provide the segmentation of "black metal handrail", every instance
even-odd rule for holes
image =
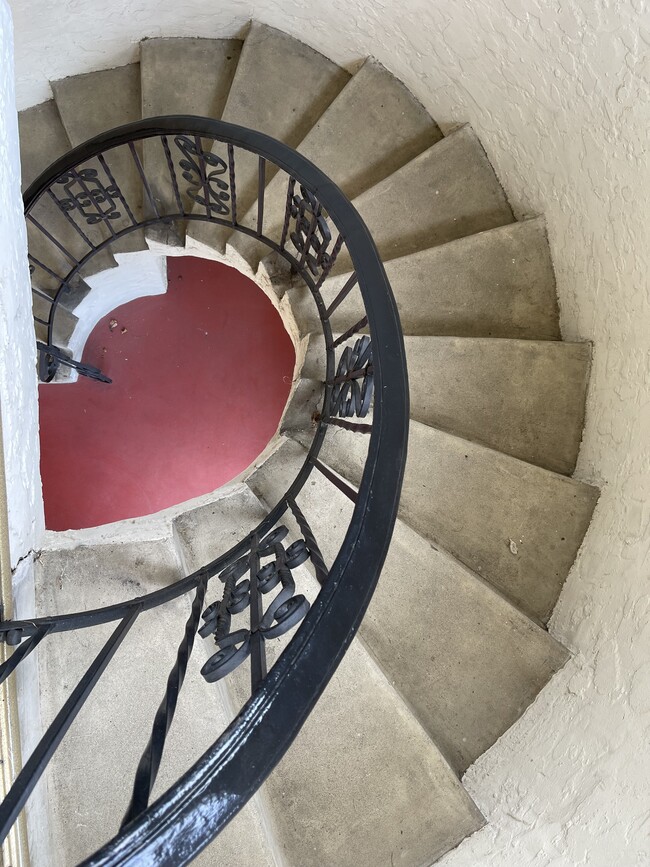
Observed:
[[[134,232],[156,226],[201,220],[251,235],[284,258],[309,288],[319,313],[326,349],[323,408],[305,462],[287,491],[266,517],[227,553],[172,586],[107,608],[24,621],[0,622],[0,638],[16,648],[0,670],[0,682],[11,674],[38,644],[55,633],[116,621],[116,628],[31,755],[0,809],[0,840],[5,836],[54,752],[122,640],[142,612],[194,590],[194,601],[149,741],[136,772],[132,800],[119,833],[84,864],[105,865],[151,863],[177,866],[194,858],[247,802],[288,749],[354,637],[380,575],[396,517],[407,446],[408,392],[404,347],[396,306],[375,245],[359,214],[332,181],[299,153],[261,133],[206,118],[176,116],[139,121],[94,138],[59,159],[27,189],[24,199],[30,239],[30,260],[35,296],[51,308],[35,322],[45,329],[46,379],[65,361],[65,350],[55,344],[56,312],[92,258]],[[218,649],[202,670],[209,683],[221,678],[244,660],[251,659],[251,697],[231,724],[194,766],[151,806],[149,799],[197,630],[202,636],[214,634]],[[313,471],[337,484],[354,503],[353,513],[338,554],[328,571],[313,528],[298,502],[304,483]],[[357,491],[336,477],[317,457],[330,425],[340,425],[370,438],[362,478]],[[351,291],[360,293],[366,315],[335,340],[329,317]],[[271,215],[277,230],[266,232],[265,191],[268,178],[279,171],[286,175],[286,195],[282,214]],[[320,291],[344,249],[351,259],[352,276],[328,308]],[[310,565],[322,588],[311,607],[296,589],[292,571],[303,563]],[[264,640],[295,628],[299,627],[276,663],[267,673]],[[224,594],[200,615],[212,578],[219,574]],[[286,514],[294,519],[301,536],[285,547],[287,528],[280,523]],[[231,631],[231,617],[249,612],[249,628]],[[241,211],[258,211],[252,227],[237,218],[238,197]],[[276,587],[281,589],[264,611],[263,596]],[[371,424],[353,420],[366,417],[372,405]],[[250,172],[251,159],[257,163],[256,177]]]

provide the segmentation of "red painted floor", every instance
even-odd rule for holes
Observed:
[[[114,381],[109,385],[81,377],[74,385],[40,385],[41,469],[47,527],[54,530],[75,529],[148,514],[211,491],[232,479],[255,459],[274,434],[289,393],[294,363],[294,350],[277,312],[260,289],[237,271],[219,263],[188,257],[168,259],[168,291],[165,295],[142,298],[119,307],[97,325],[87,343],[83,361],[101,368]]]

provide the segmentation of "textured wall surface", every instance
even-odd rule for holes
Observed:
[[[0,332],[0,400],[7,480],[11,561],[13,567],[37,545],[43,526],[43,518],[38,459],[38,420],[34,330],[31,315],[31,295],[26,253],[26,235],[20,191],[20,173],[17,122],[14,91],[11,16],[7,4],[1,0],[0,5]]]
[[[594,340],[595,351],[585,433],[577,475],[603,487],[594,521],[551,623],[554,634],[574,651],[575,658],[496,747],[468,772],[467,784],[490,824],[444,860],[445,867],[580,865],[631,867],[650,863],[648,804],[650,709],[650,451],[647,433],[650,420],[649,167],[647,148],[650,33],[645,0],[332,0],[261,0],[245,3],[190,0],[182,6],[150,0],[117,0],[112,4],[46,0],[15,0],[18,93],[21,108],[49,97],[47,80],[135,60],[138,38],[165,35],[236,36],[250,15],[289,31],[351,69],[366,53],[372,53],[411,87],[442,125],[470,120],[481,139],[519,215],[545,213],[556,268],[565,337]]]

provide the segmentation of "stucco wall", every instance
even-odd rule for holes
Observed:
[[[443,124],[469,120],[481,138],[518,214],[545,213],[554,257],[565,337],[594,340],[595,352],[585,432],[577,476],[600,485],[603,491],[591,529],[552,620],[551,631],[577,654],[523,718],[467,775],[467,785],[491,823],[444,860],[445,867],[530,865],[626,867],[650,863],[647,825],[650,717],[650,532],[650,451],[647,432],[650,419],[650,304],[648,286],[650,176],[647,150],[648,22],[645,0],[329,0],[261,0],[245,3],[190,0],[182,6],[148,0],[85,1],[15,0],[18,99],[22,108],[48,97],[46,80],[134,60],[139,37],[165,35],[235,36],[251,15],[289,31],[348,67],[370,52],[401,77]]]
[[[2,419],[9,518],[10,547],[12,568],[31,550],[36,548],[43,525],[43,517],[38,464],[38,423],[34,328],[31,316],[31,293],[26,254],[26,233],[20,191],[20,173],[13,73],[11,16],[5,0],[0,1],[0,317],[0,407]]]

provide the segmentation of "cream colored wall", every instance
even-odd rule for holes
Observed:
[[[574,651],[576,657],[550,685],[515,727],[467,773],[467,785],[490,823],[444,860],[445,867],[532,865],[626,867],[650,863],[648,804],[650,709],[650,299],[648,288],[650,171],[647,147],[650,32],[645,0],[328,0],[256,0],[246,3],[191,0],[182,5],[146,0],[77,3],[72,0],[15,0],[18,99],[22,108],[48,97],[47,79],[128,62],[136,57],[136,41],[145,36],[174,35],[226,36],[238,34],[251,15],[293,34],[350,68],[370,52],[403,79],[443,125],[469,120],[481,138],[518,215],[545,213],[556,269],[565,338],[594,340],[595,351],[585,433],[576,476],[599,484],[603,491],[592,526],[552,619],[551,631]]]

